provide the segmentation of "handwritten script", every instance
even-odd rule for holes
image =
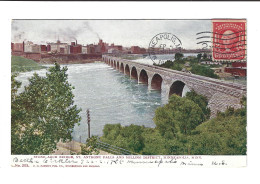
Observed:
[[[155,155],[105,155],[31,155],[24,155],[20,156],[16,155],[12,155],[12,161],[11,166],[14,167],[231,167],[235,165],[235,163],[243,163],[246,165],[246,156],[210,156],[189,156]]]

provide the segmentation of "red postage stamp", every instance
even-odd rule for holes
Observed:
[[[213,19],[212,22],[212,41],[213,45],[212,46],[212,50],[213,60],[216,61],[226,60],[233,61],[241,61],[245,59],[246,57],[246,20],[244,19],[237,20],[227,19]]]

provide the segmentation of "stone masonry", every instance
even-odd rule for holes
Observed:
[[[133,75],[131,71],[137,71],[137,79],[140,83],[140,74],[143,69],[146,73],[148,78],[147,85],[148,83],[148,89],[152,89],[152,83],[157,84],[154,80],[160,76],[162,80],[160,85],[163,100],[167,102],[169,97],[171,87],[178,81],[185,84],[190,90],[192,89],[199,94],[206,96],[209,101],[208,107],[211,109],[211,117],[214,117],[218,111],[224,112],[227,107],[241,108],[240,100],[244,96],[246,96],[246,86],[244,85],[232,83],[211,78],[188,73],[173,70],[151,65],[143,64],[132,61],[106,55],[102,55],[102,60],[106,63],[124,73],[126,75],[129,67],[129,76]],[[121,70],[123,65],[123,71]],[[184,89],[182,87],[180,90]],[[157,75],[157,77],[153,76]],[[174,88],[176,89],[176,85]]]

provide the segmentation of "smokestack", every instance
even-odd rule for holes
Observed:
[[[24,45],[25,45],[23,40],[23,54],[24,52]]]
[[[77,39],[76,41],[76,46],[77,44]]]

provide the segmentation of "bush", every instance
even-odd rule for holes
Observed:
[[[97,155],[101,152],[98,149],[98,137],[96,136],[92,136],[92,137],[87,139],[86,142],[86,144],[85,145],[81,145],[81,154],[84,155]]]
[[[238,115],[237,112],[242,110],[235,111],[229,109],[224,113],[220,113],[217,117],[206,122],[197,127],[194,132],[194,135],[190,137],[190,141],[192,146],[191,154],[208,155],[246,155],[246,145],[247,141],[246,134],[247,136],[246,129],[246,116],[242,115]]]
[[[183,67],[184,61],[180,60],[178,61],[174,61],[174,62],[170,60],[167,60],[165,63],[157,65],[155,64],[153,65],[162,67],[166,68],[169,68],[175,70],[181,71]]]
[[[217,79],[219,78],[218,75],[216,75],[212,69],[205,66],[200,65],[196,64],[194,64],[193,63],[192,68],[190,71],[194,74],[195,74],[199,75],[213,78]]]
[[[121,147],[125,149],[130,150],[134,152],[141,152],[144,146],[144,139],[142,136],[142,134],[144,127],[136,125],[132,125],[124,127],[123,127],[119,124],[106,124],[103,130],[103,135],[101,138],[101,140],[105,142],[116,146]]]

